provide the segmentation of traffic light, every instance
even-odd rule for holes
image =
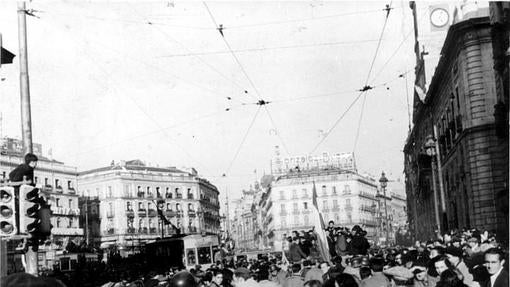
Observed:
[[[50,207],[50,206],[40,194],[40,189],[27,185],[20,185],[20,224],[19,229],[20,233],[24,233],[31,236],[34,248],[39,242],[39,240],[45,240],[51,233],[52,226],[50,221],[52,213]]]
[[[0,237],[7,236],[11,236],[17,233],[16,227],[16,223],[15,219],[16,217],[15,202],[15,195],[14,188],[9,186],[0,186]]]

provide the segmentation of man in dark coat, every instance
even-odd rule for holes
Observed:
[[[29,180],[31,185],[35,186],[34,177],[34,170],[37,165],[38,159],[36,155],[29,153],[25,155],[25,163],[19,165],[13,170],[9,173],[9,177],[10,181],[15,182],[19,182],[24,180],[25,177],[28,182]]]
[[[306,256],[300,247],[298,243],[298,238],[294,237],[296,238],[291,239],[290,243],[289,252],[289,261],[293,263],[296,262],[300,262],[301,260],[306,258]]]
[[[486,283],[485,287],[509,287],[509,275],[507,271],[505,271],[503,267],[505,263],[504,256],[503,252],[496,248],[491,248],[485,252],[485,264],[490,275],[489,279]]]

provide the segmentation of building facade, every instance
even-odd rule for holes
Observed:
[[[232,202],[234,216],[231,220],[232,226],[232,237],[238,250],[257,250],[263,248],[262,239],[263,234],[260,222],[260,212],[258,203],[262,194],[262,190],[259,184],[255,182],[255,186],[247,190],[242,190],[242,197]]]
[[[76,244],[80,244],[83,238],[84,233],[83,229],[79,226],[80,209],[79,204],[79,196],[77,192],[77,177],[78,173],[76,167],[68,166],[61,162],[43,156],[42,151],[42,146],[39,144],[34,144],[34,153],[38,156],[39,160],[36,168],[34,172],[34,180],[37,186],[43,193],[51,205],[51,209],[53,213],[51,220],[52,227],[51,244],[47,246],[53,250],[64,250],[69,242],[72,241]],[[24,162],[24,156],[22,153],[22,144],[21,140],[9,138],[3,138],[0,143],[1,148],[0,161],[0,172],[3,178],[7,179],[9,174],[15,167]]]
[[[334,221],[336,226],[343,226],[351,228],[355,225],[361,225],[367,232],[367,238],[375,239],[378,225],[377,214],[378,201],[377,196],[377,185],[374,179],[367,176],[363,176],[355,172],[342,169],[329,168],[312,170],[289,172],[288,174],[279,176],[262,196],[260,202],[261,213],[263,221],[262,225],[265,229],[268,245],[275,250],[281,250],[284,238],[289,235],[295,230],[309,230],[315,225],[312,221],[313,195],[314,185],[317,195],[317,202],[319,210],[326,224],[330,221]]]
[[[115,162],[108,166],[79,173],[79,193],[87,199],[85,203],[88,209],[87,218],[82,217],[82,221],[91,220],[98,223],[99,230],[89,232],[97,234],[93,240],[103,249],[115,244],[128,253],[136,251],[141,243],[178,232],[185,233],[209,233],[220,234],[219,195],[219,190],[207,180],[200,177],[194,169],[188,172],[174,168],[149,167],[139,160]],[[171,225],[165,225],[157,210],[159,204],[164,216],[170,221]]]
[[[503,206],[508,204],[508,156],[501,155],[504,149],[508,155],[508,138],[497,136],[495,113],[498,100],[506,96],[497,94],[503,89],[498,89],[494,68],[493,48],[495,39],[491,33],[491,25],[488,16],[462,20],[450,27],[441,52],[441,57],[423,101],[415,96],[413,119],[414,124],[404,148],[405,160],[406,188],[410,226],[418,240],[432,237],[439,227],[442,231],[468,227],[492,230],[496,230],[498,235],[508,237],[508,209]],[[433,138],[437,155],[427,155],[425,144],[429,138]],[[440,218],[432,211],[439,210]]]

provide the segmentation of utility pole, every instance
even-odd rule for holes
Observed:
[[[26,17],[25,1],[18,1],[17,5],[18,23],[19,52],[20,58],[20,95],[22,130],[23,150],[24,154],[31,153],[33,152],[32,138],[31,119],[30,96],[29,86],[28,63]],[[29,247],[25,255],[26,263],[26,272],[36,276],[38,275],[38,263],[37,252],[35,252]]]

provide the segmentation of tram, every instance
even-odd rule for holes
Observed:
[[[168,238],[160,239],[145,246],[145,251],[147,258],[147,263],[159,269],[180,268],[185,268],[189,270],[197,265],[201,266],[203,271],[213,265],[214,252],[218,250],[219,240],[217,235],[204,235],[198,234],[184,235],[175,235]]]

